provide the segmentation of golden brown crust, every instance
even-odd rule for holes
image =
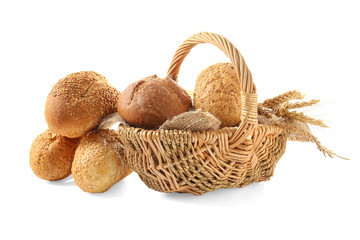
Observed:
[[[194,107],[197,109],[201,108],[202,110],[212,114],[222,122],[221,127],[231,127],[239,123],[241,114],[241,87],[240,82],[237,78],[236,73],[233,67],[230,63],[217,63],[203,70],[197,78],[194,94]]]
[[[191,97],[175,82],[169,78],[161,79],[154,75],[135,82],[129,85],[122,93],[118,100],[117,109],[121,117],[128,122],[133,125],[148,129],[156,128],[163,124],[167,120],[179,114],[188,111],[192,105]]]
[[[35,174],[40,178],[51,181],[59,180],[65,178],[71,174],[71,168],[76,148],[79,142],[79,139],[72,139],[57,135],[49,130],[47,130],[38,136],[33,142],[30,150],[30,154],[29,159],[31,168]]]
[[[83,191],[87,192],[98,193],[107,191],[113,185],[124,178],[132,172],[131,168],[126,160],[125,152],[124,148],[116,131],[108,129],[98,129],[87,134],[83,137],[76,151],[72,167],[72,172],[75,182]]]
[[[64,78],[58,81],[51,91],[47,98],[45,109],[45,115],[48,126],[53,132],[60,135],[72,138],[80,137],[95,128],[103,117],[116,111],[116,102],[120,92],[113,88],[106,79],[101,75],[95,72],[89,71],[83,71],[70,74]]]

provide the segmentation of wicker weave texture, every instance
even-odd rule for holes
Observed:
[[[128,160],[132,169],[137,172],[146,185],[155,190],[163,192],[183,192],[198,195],[221,188],[243,187],[253,182],[267,181],[273,174],[275,165],[284,153],[286,144],[286,137],[281,135],[282,129],[275,126],[260,125],[252,130],[252,134],[244,139],[244,134],[239,134],[238,128],[226,128],[214,131],[198,132],[171,130],[144,130],[128,126],[123,126],[118,129],[126,147]]]
[[[241,121],[238,127],[225,128],[213,131],[193,132],[189,130],[147,130],[122,124],[119,127],[119,133],[125,146],[128,160],[133,170],[138,173],[143,182],[152,189],[163,192],[179,192],[190,193],[198,195],[221,188],[243,187],[253,182],[266,181],[272,176],[276,164],[285,151],[287,136],[285,136],[282,128],[273,124],[258,124],[258,107],[256,89],[250,72],[241,54],[229,40],[217,34],[204,32],[194,35],[184,41],[175,53],[168,71],[168,76],[176,82],[181,64],[192,48],[198,44],[205,43],[210,43],[216,46],[230,58],[242,87],[241,102]]]

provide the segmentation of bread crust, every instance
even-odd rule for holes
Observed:
[[[40,134],[33,142],[30,151],[29,159],[30,161],[30,166],[34,173],[38,177],[46,180],[53,181],[59,180],[65,178],[71,174],[71,168],[76,148],[79,142],[79,139],[72,139],[57,135],[48,129],[44,133]]]
[[[117,111],[122,118],[129,123],[136,126],[148,129],[156,128],[162,125],[165,121],[190,109],[192,105],[192,101],[189,95],[174,81],[169,78],[160,79],[155,75],[153,75],[130,84],[122,93],[117,102]]]
[[[88,71],[83,71],[81,72],[73,73],[58,81],[52,89],[49,95],[48,95],[45,107],[45,116],[49,129],[57,134],[71,138],[76,138],[81,136],[95,128],[103,117],[116,111],[116,102],[120,92],[110,85],[106,78],[96,72]]]
[[[194,93],[194,105],[195,109],[201,109],[212,114],[222,122],[220,127],[230,127],[234,126],[240,122],[241,114],[241,86],[236,74],[235,70],[230,63],[217,63],[203,70],[197,78]]]
[[[75,182],[83,191],[87,192],[98,193],[107,191],[110,187],[130,174],[132,171],[126,159],[125,150],[116,131],[109,129],[98,129],[87,134],[82,138],[80,144],[76,150],[72,167],[72,172]]]

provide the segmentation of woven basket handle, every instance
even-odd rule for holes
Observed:
[[[193,47],[201,43],[210,43],[216,46],[226,54],[226,56],[230,58],[232,64],[235,69],[237,77],[240,82],[241,90],[241,108],[242,110],[240,119],[244,124],[243,120],[246,119],[246,123],[253,125],[255,125],[258,123],[257,116],[257,99],[256,88],[253,82],[251,73],[246,64],[242,56],[238,50],[229,40],[215,33],[202,32],[192,36],[183,42],[176,52],[173,58],[171,63],[167,74],[169,78],[170,78],[177,82],[178,72],[179,74],[180,67],[184,59]]]
[[[168,71],[167,75],[176,82],[177,80],[178,74],[182,63],[184,59],[193,47],[201,43],[210,43],[216,46],[226,54],[226,56],[230,58],[232,64],[235,69],[238,78],[241,83],[242,91],[248,93],[256,93],[256,88],[253,82],[251,73],[246,64],[243,57],[238,50],[229,40],[222,36],[215,33],[206,32],[202,32],[192,36],[183,42],[176,52],[173,58]]]

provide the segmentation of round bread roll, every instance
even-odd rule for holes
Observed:
[[[240,122],[241,112],[241,86],[236,74],[235,70],[230,63],[217,63],[203,70],[197,78],[194,93],[194,106],[196,110],[200,108],[204,111],[211,113],[221,121],[221,127],[230,127],[234,126]]]
[[[49,129],[57,134],[71,138],[77,138],[94,129],[103,117],[116,111],[116,103],[119,93],[115,88],[110,85],[106,78],[96,72],[88,71],[83,71],[70,74],[56,83],[47,98],[45,109],[45,116]]]
[[[174,81],[167,77],[163,79],[158,78],[156,75],[153,75],[130,84],[123,92],[119,98],[117,104],[117,110],[119,114],[124,120],[133,125],[147,129],[151,129],[159,127],[167,120],[181,113],[186,112],[192,107],[192,101],[189,95]]]
[[[80,139],[72,139],[57,135],[48,129],[43,133],[38,136],[33,142],[30,150],[30,154],[29,158],[32,171],[40,178],[51,181],[59,180],[65,178],[71,174],[71,169],[74,156],[79,140]]]
[[[107,191],[110,187],[130,174],[132,171],[125,157],[125,150],[116,131],[109,129],[99,129],[85,135],[82,139],[75,153],[74,159],[72,167],[72,172],[75,182],[83,191],[93,193],[99,193]]]

